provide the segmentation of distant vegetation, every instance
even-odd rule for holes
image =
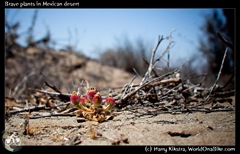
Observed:
[[[105,50],[100,56],[100,62],[107,65],[120,68],[132,73],[138,73],[141,77],[145,73],[148,67],[148,64],[143,60],[149,60],[150,58],[151,48],[147,46],[146,42],[144,42],[144,40],[140,38],[138,39],[134,42],[132,42],[126,38],[124,38],[123,43],[119,43],[115,48]]]
[[[224,18],[222,18],[217,10],[214,10],[211,15],[206,15],[205,18],[205,22],[201,28],[204,35],[205,39],[199,39],[200,47],[199,45],[199,50],[206,58],[208,62],[205,71],[208,72],[210,78],[213,78],[209,81],[211,82],[215,79],[219,71],[222,61],[225,50],[227,46],[218,38],[217,37],[217,32],[221,33],[227,41],[231,42],[234,46],[234,29],[235,16],[234,9],[222,9],[222,12],[224,16]],[[229,85],[230,87],[234,87],[234,68],[235,70],[234,61],[234,51],[229,48],[230,51],[226,57],[226,58],[223,69],[222,70],[222,77],[221,79],[223,83],[227,82],[229,80]]]
[[[200,45],[199,50],[206,58],[208,62],[205,70],[202,70],[208,75],[207,86],[211,86],[215,80],[221,64],[226,45],[221,42],[216,36],[216,32],[220,32],[222,34],[230,41],[234,43],[234,9],[223,9],[223,13],[226,19],[225,23],[219,16],[218,12],[214,11],[211,15],[205,16],[206,21],[202,27],[202,30],[206,39],[199,40]],[[140,38],[132,42],[126,38],[124,38],[122,43],[118,44],[113,48],[107,49],[100,55],[99,60],[103,64],[120,68],[140,76],[143,76],[147,69],[150,58],[152,47],[148,46],[144,40]],[[5,21],[5,58],[13,57],[18,47],[21,46],[16,42],[20,37],[24,37],[18,32],[22,21],[12,21],[8,20],[8,15],[6,12]],[[52,43],[53,44],[57,42],[52,39],[50,31],[46,28],[46,34],[43,38],[36,40],[33,34],[35,24],[37,19],[38,11],[36,10],[33,15],[32,22],[27,31],[25,36],[26,40],[26,48],[31,47],[39,47],[46,50],[50,49]],[[222,78],[223,83],[231,79],[230,84],[232,87],[234,84],[233,73],[234,75],[234,54],[232,50],[227,56],[222,72],[223,76]],[[199,81],[198,76],[207,75],[205,74],[198,74],[192,64],[196,58],[190,57],[191,60],[189,61],[181,67],[181,77],[191,78],[192,82]],[[166,65],[160,67],[160,69],[155,71],[160,74],[175,68],[169,68],[166,62]],[[73,44],[67,44],[64,50],[76,52]]]

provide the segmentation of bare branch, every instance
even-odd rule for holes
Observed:
[[[148,73],[149,79],[151,75],[151,72],[154,66],[152,65],[154,65],[153,62],[155,63],[154,60],[155,54],[157,50],[158,46],[159,46],[163,39],[163,37],[164,36],[160,35],[158,41],[157,46],[153,49],[152,54],[149,65]]]
[[[219,39],[225,44],[233,50],[234,47],[233,44],[224,38],[221,33],[217,32],[216,34]]]
[[[25,89],[26,87],[26,83],[29,77],[35,74],[35,71],[31,71],[28,75],[24,76],[23,80],[20,82],[18,84],[14,89],[13,94],[12,92],[12,96],[17,97],[22,94],[22,93]],[[23,85],[22,89],[19,90],[19,87],[22,85],[24,84],[24,87]]]
[[[58,116],[72,116],[70,117],[75,116],[76,116],[76,114],[68,113],[54,113],[49,115],[36,116],[32,116],[28,118],[31,119],[36,119],[49,117]]]
[[[140,84],[141,86],[146,79],[148,76],[150,78],[151,77],[151,73],[153,68],[153,63],[155,55],[156,52],[158,47],[162,41],[163,40],[163,36],[161,35],[159,35],[158,42],[156,46],[152,51],[151,59],[150,60],[148,70],[145,74],[143,78],[141,83]]]
[[[227,47],[224,54],[221,65],[217,78],[214,84],[211,88],[209,95],[206,97],[205,102],[207,102],[208,101],[211,94],[216,86],[221,74],[224,62],[227,54],[228,48],[229,47]]]
[[[45,83],[44,81],[45,85],[49,87],[55,91],[61,94],[60,90],[57,89],[54,85],[50,85],[49,83],[45,81]]]
[[[154,67],[152,70],[156,78],[157,77],[159,76],[155,70]],[[143,57],[144,62],[149,66],[149,62],[144,58]]]
[[[139,90],[153,82],[156,81],[160,80],[169,75],[179,71],[180,70],[175,70],[171,72],[170,72],[159,77],[155,78],[148,82],[143,84],[144,85],[141,85],[135,90],[129,93],[122,98],[121,101],[124,101],[130,97],[138,92]]]
[[[168,52],[169,52],[169,50],[172,46],[173,42],[174,43],[172,39],[171,38],[171,34],[175,31],[172,31],[168,37],[167,35],[167,40],[168,38],[169,42],[165,50],[160,57],[155,60],[155,62],[154,62],[152,67],[154,68],[163,56]]]
[[[46,106],[35,106],[31,107],[23,109],[15,110],[7,112],[10,114],[13,114],[23,112],[30,111],[28,112],[32,111],[36,111],[44,109],[47,109]]]

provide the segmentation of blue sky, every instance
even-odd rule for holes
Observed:
[[[95,58],[107,48],[113,48],[117,45],[117,40],[127,37],[130,41],[134,42],[138,37],[150,44],[149,53],[157,43],[158,35],[167,36],[173,29],[177,30],[172,34],[175,44],[171,51],[171,60],[173,64],[179,64],[176,62],[184,62],[186,59],[195,54],[200,57],[197,51],[198,43],[198,39],[203,38],[200,28],[203,24],[204,20],[204,15],[211,13],[212,9],[39,9],[35,28],[34,26],[34,35],[36,38],[40,38],[45,35],[48,28],[53,40],[57,42],[56,48],[61,48],[70,43],[76,45],[76,49],[83,52],[86,55],[90,57]],[[19,32],[25,32],[31,24],[32,17],[35,9],[12,9],[8,12],[7,20],[14,21],[20,21],[21,25]],[[164,44],[157,50],[159,55],[164,48]],[[20,42],[23,43],[25,39],[21,39]]]

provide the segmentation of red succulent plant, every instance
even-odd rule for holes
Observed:
[[[94,108],[96,108],[100,105],[102,104],[102,98],[99,92],[97,92],[94,96],[92,100],[92,101]]]
[[[112,94],[108,94],[110,95],[106,98],[105,103],[107,106],[105,109],[107,111],[113,109],[113,108],[116,104],[115,100],[112,96]]]

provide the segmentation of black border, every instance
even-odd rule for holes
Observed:
[[[110,154],[119,153],[131,153],[129,154],[138,153],[166,153],[163,151],[158,151],[153,149],[156,148],[167,148],[167,153],[176,152],[186,152],[178,150],[174,151],[170,151],[169,149],[180,149],[185,148],[187,153],[192,151],[188,151],[188,147],[192,147],[201,149],[198,151],[193,151],[196,152],[222,152],[218,150],[213,151],[205,150],[208,149],[217,149],[222,148],[220,149],[229,148],[235,148],[235,152],[237,151],[235,147],[236,146],[190,146],[176,146],[172,145],[168,146],[163,146],[153,145],[151,146],[41,146],[43,147],[35,146],[25,146],[19,151],[17,152],[26,153],[40,153],[42,154],[43,152],[50,153],[75,153],[102,153],[112,153]],[[146,152],[146,147],[149,151],[151,148],[151,151]]]
[[[236,131],[240,129],[239,124],[239,119],[240,121],[239,114],[239,110],[240,104],[238,103],[240,100],[239,90],[240,91],[239,83],[238,79],[240,78],[239,69],[239,64],[240,66],[239,62],[240,63],[238,58],[236,57],[239,57],[239,54],[237,46],[238,42],[240,41],[238,36],[239,32],[237,29],[238,26],[236,25],[239,25],[239,12],[236,8],[235,11],[235,41],[234,47],[235,49],[235,97],[236,101],[235,99],[236,104],[235,117],[236,121],[235,130],[236,134],[235,132],[236,138],[235,136],[236,142],[236,148],[237,148],[239,152],[240,150],[240,145],[239,143],[240,135],[239,131]]]
[[[1,38],[1,48],[0,50],[3,52],[0,52],[1,55],[0,56],[2,60],[0,60],[0,64],[3,69],[0,69],[1,70],[0,73],[1,73],[0,78],[1,78],[0,80],[1,82],[0,86],[1,90],[0,99],[1,97],[0,102],[0,106],[1,104],[0,111],[1,122],[0,127],[1,137],[0,146],[1,144],[0,149],[1,149],[0,151],[2,151],[2,148],[4,152],[5,151],[7,150],[3,147],[2,140],[2,136],[4,132],[5,126],[4,128],[5,124],[5,119],[4,112],[5,112],[4,110],[5,106],[4,108],[5,100],[4,96],[5,94],[5,63],[4,59],[5,61],[4,46],[4,30],[5,32],[4,27],[5,27],[4,24],[5,23],[4,20],[4,16],[5,12],[4,9],[1,9],[0,15],[2,20],[1,21],[2,23],[0,24],[1,28],[1,34],[3,34]]]
[[[130,8],[181,8],[185,9],[189,8],[236,8],[236,17],[235,16],[236,25],[235,30],[237,35],[237,26],[239,21],[237,17],[237,11],[236,7],[237,5],[225,0],[210,0],[212,1],[207,0],[195,1],[190,0],[188,1],[184,0],[180,1],[171,1],[167,0],[163,1],[137,1],[133,2],[129,1],[98,1],[94,2],[88,1],[80,1],[66,0],[69,2],[79,2],[81,6],[77,7],[23,7],[26,8],[123,8],[121,9]],[[16,153],[45,153],[43,152],[50,153],[71,153],[91,153],[95,152],[104,153],[112,153],[119,152],[117,153],[127,152],[131,153],[140,152],[145,152],[145,146],[23,146],[23,148]],[[0,107],[1,111],[0,110],[0,115],[3,119],[1,122],[1,132],[5,131],[4,130],[4,99],[5,78],[2,75],[1,77],[3,81],[1,87],[3,89],[1,97],[2,103],[2,107]],[[235,57],[236,79],[236,102],[239,102],[239,97],[240,97],[237,93],[239,91],[240,87],[238,87],[238,79],[240,78],[239,73],[238,67],[239,63],[237,58],[238,56],[238,52],[235,52],[236,53]],[[235,147],[236,151],[240,151],[238,139],[240,138],[238,130],[239,126],[236,124],[235,130],[236,132],[236,146],[215,146],[218,147]],[[4,60],[5,59],[4,52],[4,44],[0,47],[2,47],[1,57],[3,57],[4,59],[0,62],[4,69],[1,69],[2,73],[0,74],[5,74],[5,67]],[[239,119],[237,111],[239,110],[239,105],[240,104],[236,103],[236,123],[239,123]],[[237,42],[240,42],[236,34],[235,51],[237,51]],[[6,150],[1,143],[1,152],[3,148],[4,153],[11,153]],[[4,24],[4,16],[5,12],[4,9],[0,13],[3,18],[3,26]],[[44,0],[50,2],[60,2],[62,1],[56,0]],[[23,1],[6,0],[9,2],[22,2]],[[4,7],[7,8],[21,8],[19,7]],[[189,146],[174,146],[177,147],[191,147]],[[4,34],[4,25],[2,29],[2,34]],[[168,148],[170,146],[157,146],[160,147],[164,147]],[[4,38],[2,36],[2,42],[4,42]],[[34,1],[24,1],[27,2],[36,2]],[[5,6],[4,0],[2,6]],[[206,147],[214,147],[212,146],[203,146]],[[197,147],[196,145],[192,147]],[[198,147],[203,147],[202,145]]]
[[[46,6],[42,7],[32,6],[22,7],[25,8],[233,8],[237,6],[234,2],[232,2],[224,0],[203,0],[199,1],[185,0],[177,1],[179,0],[166,0],[162,1],[152,0],[153,1],[147,0],[132,1],[122,0],[117,0],[113,1],[113,0],[90,1],[70,0],[64,0],[64,1],[58,0],[44,0],[44,2],[49,2],[49,3],[53,2],[58,3],[63,3],[66,1],[70,3],[74,3],[79,2],[79,6],[72,6],[74,7],[66,6],[57,7],[51,6]],[[17,0],[7,0],[5,1],[12,2],[19,2],[17,3],[23,2],[27,2],[31,3],[31,2],[35,3],[36,1],[41,2],[40,0],[28,0],[30,1],[24,0],[19,1]],[[16,6],[12,7],[6,6],[4,1],[2,6],[6,8],[20,8],[20,6]]]

